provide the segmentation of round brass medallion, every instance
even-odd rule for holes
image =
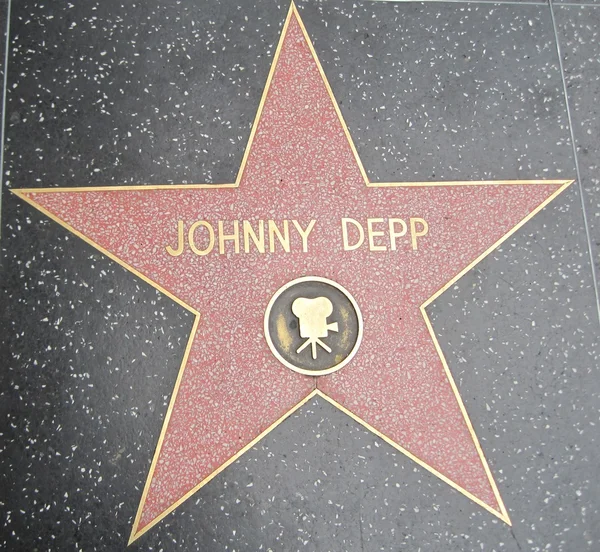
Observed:
[[[329,374],[342,368],[354,357],[362,339],[363,323],[359,307],[349,292],[337,282],[320,277],[308,276],[293,280],[282,287],[273,295],[266,309],[264,321],[265,336],[268,344],[275,357],[287,367],[302,374],[316,376]]]

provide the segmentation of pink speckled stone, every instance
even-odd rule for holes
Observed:
[[[428,298],[558,189],[557,184],[539,185],[385,188],[366,187],[333,105],[294,15],[290,23],[239,188],[213,189],[153,189],[43,193],[28,193],[33,201],[202,313],[138,526],[138,533],[312,391],[316,380],[285,368],[271,353],[263,336],[263,316],[269,299],[285,282],[311,274],[334,280],[348,289],[360,306],[364,320],[364,340],[354,359],[340,371],[318,379],[319,389],[493,509],[500,509],[473,441],[418,306]],[[218,244],[208,256],[196,256],[189,248],[179,257],[169,256],[164,246],[177,244],[177,222],[182,219],[187,230],[195,220],[225,221],[225,231],[231,231],[233,220],[297,219],[305,229],[311,218],[317,221],[304,254],[298,234],[290,228],[293,252],[258,253],[254,248],[236,255],[230,242],[225,255],[218,254]],[[408,235],[399,239],[397,251],[370,252],[366,243],[356,251],[343,251],[340,218],[351,217],[366,225],[366,217],[423,217],[429,224],[429,234],[419,240],[419,249],[413,252]]]

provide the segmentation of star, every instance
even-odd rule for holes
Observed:
[[[17,195],[194,314],[194,321],[133,525],[130,543],[144,534],[306,402],[318,395],[509,525],[510,518],[426,312],[426,307],[573,182],[569,180],[375,183],[369,180],[298,12],[292,2],[236,180],[230,184],[163,185],[29,189],[13,190]],[[363,316],[362,342],[349,362],[338,370],[318,378],[288,369],[272,352],[264,336],[265,309],[276,292],[291,281],[311,276],[336,282],[351,293]]]

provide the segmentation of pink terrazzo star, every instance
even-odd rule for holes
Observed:
[[[457,279],[571,183],[566,181],[518,182],[393,183],[379,184],[369,182],[298,14],[292,4],[242,165],[235,184],[27,190],[17,190],[18,195],[197,315],[133,527],[131,541],[142,535],[308,399],[319,394],[435,474],[509,524],[509,518],[424,309]],[[263,336],[263,318],[268,301],[281,286],[302,276],[318,276],[338,282],[350,292],[363,312],[364,330],[362,344],[349,364],[333,374],[316,378],[294,372],[275,359]],[[215,230],[223,220],[223,232],[233,234],[234,221],[268,221],[296,220],[304,228],[316,220],[306,252],[298,234],[290,231],[290,253],[276,243],[273,251],[235,249],[233,240],[225,240],[220,254],[218,234],[211,252],[200,255],[189,247],[175,255],[180,220],[186,237],[193,222],[206,220]],[[367,218],[382,218],[372,228],[385,229],[389,218],[424,218],[430,227],[415,250],[408,231],[392,245],[388,236],[374,236],[375,251],[366,244],[354,250],[345,250],[339,221],[347,216],[367,227]],[[196,228],[197,249],[204,253],[210,244],[206,226]]]

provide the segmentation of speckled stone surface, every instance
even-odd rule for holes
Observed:
[[[9,5],[8,1],[0,1],[0,83],[2,83],[1,88],[3,91],[4,87],[6,49],[6,38],[8,18],[8,11]],[[0,99],[0,121],[2,121],[3,109],[3,103]]]
[[[584,193],[594,260],[597,274],[600,269],[600,179],[597,172],[600,167],[600,125],[598,103],[600,96],[600,65],[598,61],[600,54],[600,11],[595,7],[555,7],[555,11],[572,119],[580,171]]]
[[[351,13],[325,2],[303,12],[303,16],[352,134],[356,137],[357,149],[373,181],[545,178],[562,178],[570,169],[571,149],[550,11],[537,6],[420,3],[396,4],[359,2]]]
[[[598,420],[598,324],[578,189],[573,186],[429,308],[433,324],[514,523],[511,529],[321,399],[314,399],[133,545],[141,550],[596,550],[598,543],[598,444],[594,430]],[[2,542],[7,549],[124,549],[193,319],[183,309],[10,194],[4,194],[2,236],[2,350],[2,434]],[[21,2],[14,4],[6,168],[10,187],[180,182],[231,182],[236,174],[287,7],[167,3],[124,8],[113,2],[57,7]],[[299,7],[367,170],[373,180],[574,177],[574,170],[549,13],[538,7],[411,4],[365,6],[318,4]],[[437,55],[451,60],[437,65],[472,78],[484,107],[474,115],[456,94],[435,93]],[[418,132],[380,115],[408,98],[427,113]],[[418,67],[407,77],[424,80],[398,98],[407,74],[386,68],[387,53]],[[372,59],[359,52],[394,20],[394,32],[384,32]],[[399,155],[403,131],[414,133]],[[378,100],[396,95],[384,111]],[[524,50],[514,50],[517,34]]]
[[[0,78],[2,83],[4,78],[5,72],[5,65],[4,67],[6,48],[6,39],[8,12],[8,8],[9,6],[8,1],[4,0],[0,2]],[[2,114],[2,105],[0,105],[0,117]]]

